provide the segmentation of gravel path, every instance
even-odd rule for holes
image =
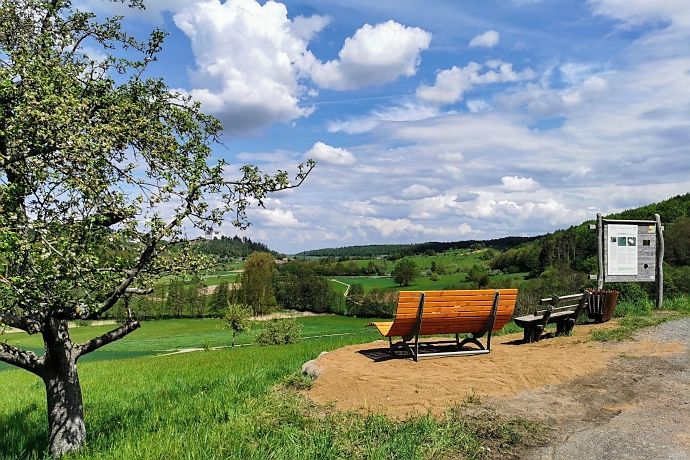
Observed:
[[[686,349],[680,354],[651,357],[621,357],[605,370],[565,385],[548,387],[540,391],[527,393],[502,404],[504,409],[511,412],[541,416],[553,427],[552,441],[549,446],[524,453],[523,458],[540,459],[690,459],[690,317],[638,332],[636,339],[683,343]]]

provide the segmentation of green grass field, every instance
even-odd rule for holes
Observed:
[[[451,274],[438,275],[438,280],[434,281],[428,276],[418,276],[410,286],[398,286],[395,282],[392,277],[377,277],[359,276],[351,277],[341,276],[332,278],[343,283],[352,284],[362,284],[366,292],[374,288],[376,288],[393,291],[426,290],[441,290],[449,286],[455,286],[466,289],[471,288],[471,282],[465,281],[465,273],[455,273]],[[502,283],[514,278],[524,279],[527,273],[519,273],[515,274],[507,274],[495,275],[490,277],[491,285],[499,285]],[[345,285],[331,281],[331,285],[339,292],[344,292]]]
[[[201,277],[201,281],[203,285],[208,286],[213,286],[221,284],[223,282],[235,283],[240,273],[235,271],[228,271],[222,272],[223,271],[212,274],[209,274]]]
[[[331,281],[332,287],[341,294],[345,292],[346,287],[340,283],[352,284],[362,284],[366,292],[375,288],[392,291],[407,290],[440,290],[450,286],[456,286],[460,288],[471,288],[471,283],[466,281],[466,274],[474,265],[487,266],[487,262],[481,258],[486,250],[473,251],[467,250],[450,250],[433,256],[425,255],[407,257],[416,263],[417,267],[422,271],[430,269],[432,262],[443,266],[446,273],[438,275],[438,279],[434,281],[427,275],[419,275],[410,286],[401,287],[396,284],[392,277],[378,276],[335,276]],[[490,276],[491,285],[500,286],[515,278],[524,279],[528,273],[518,273],[514,274],[503,274]],[[391,271],[396,263],[380,259],[362,259],[353,261],[357,266],[366,267],[370,261],[385,265],[387,271]],[[341,283],[334,282],[333,279],[341,282]]]
[[[229,345],[231,338],[230,331],[224,328],[221,319],[173,319],[169,320],[144,321],[142,327],[124,338],[82,358],[81,362],[129,358],[167,353],[181,349],[190,348],[219,347]],[[331,334],[358,334],[368,338],[374,337],[374,330],[365,327],[371,320],[330,315],[329,316],[307,317],[296,319],[302,326],[302,335],[306,337]],[[9,344],[32,350],[42,354],[42,339],[39,335],[29,336],[23,333],[13,333],[0,336],[1,339]],[[76,342],[83,342],[113,329],[114,325],[106,326],[80,327],[71,329],[72,339]],[[257,326],[247,333],[236,335],[236,344],[247,344],[253,342],[253,337],[262,323],[257,322]],[[11,369],[9,365],[0,362],[0,371]]]
[[[486,261],[480,260],[484,251],[456,250],[450,250],[433,256],[425,255],[420,255],[405,257],[414,261],[420,269],[425,270],[430,269],[433,260],[438,264],[442,264],[448,272],[466,272],[475,264],[486,265]],[[391,261],[384,259],[372,258],[366,259],[354,259],[350,261],[341,262],[346,265],[353,263],[358,267],[362,268],[367,266],[371,262],[384,266],[387,272],[392,271],[397,261]]]
[[[313,406],[291,388],[310,384],[296,374],[303,362],[317,356],[321,352],[354,343],[371,341],[377,334],[362,327],[368,320],[327,316],[302,318],[303,336],[353,332],[363,333],[304,340],[292,345],[236,348],[163,356],[150,356],[157,351],[199,345],[206,340],[227,345],[229,333],[220,329],[218,320],[178,320],[147,322],[138,332],[79,363],[89,441],[84,449],[70,458],[87,459],[325,459],[358,458],[364,459],[477,458],[484,456],[488,448],[500,455],[532,439],[540,426],[521,420],[501,418],[487,408],[474,407],[471,415],[464,406],[450,409],[447,416],[439,419],[424,415],[397,422],[382,416],[334,412],[330,408]],[[0,459],[45,459],[47,434],[43,383],[35,376],[21,370],[4,370],[0,387]],[[73,338],[82,340],[108,328],[85,327],[74,329]],[[36,347],[36,339],[9,333],[8,341]],[[127,353],[148,354],[128,359]],[[480,417],[474,415],[478,409],[486,412]],[[119,353],[119,360],[113,360],[113,353]]]

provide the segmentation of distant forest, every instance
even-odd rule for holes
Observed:
[[[193,246],[203,253],[217,256],[221,260],[226,260],[230,258],[247,257],[253,252],[259,251],[262,252],[269,252],[276,256],[279,254],[274,251],[270,250],[265,244],[253,241],[249,238],[236,236],[232,237],[222,236],[219,238],[208,239],[202,238],[197,239],[192,242]]]
[[[578,272],[595,274],[597,265],[597,248],[596,233],[588,228],[593,221],[589,221],[580,225],[546,235],[533,241],[507,250],[496,256],[491,262],[491,268],[501,270],[508,273],[529,272],[532,277],[538,277],[548,269],[556,267],[566,267]],[[690,292],[690,193],[656,203],[610,215],[604,217],[611,219],[654,220],[654,215],[659,214],[665,229],[665,265],[667,269],[666,287],[671,292]]]
[[[428,251],[441,252],[454,249],[492,248],[500,251],[533,241],[539,237],[509,237],[487,240],[471,240],[452,242],[430,242],[414,244],[393,244],[373,245],[351,246],[335,248],[328,248],[299,252],[296,256],[331,257],[347,257],[366,258],[396,255],[401,257],[427,253]]]

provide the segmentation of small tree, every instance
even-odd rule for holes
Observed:
[[[230,299],[229,282],[224,281],[217,285],[210,299],[209,311],[214,315],[218,316],[222,316],[227,307]]]
[[[251,323],[252,313],[250,309],[243,305],[235,303],[229,303],[224,318],[226,325],[232,332],[232,339],[231,346],[235,347],[235,338],[236,334],[246,331],[249,327]]]
[[[275,266],[274,258],[270,253],[264,252],[253,252],[247,260],[242,274],[239,281],[240,286],[236,293],[238,302],[251,307],[255,315],[260,315],[266,313],[269,308],[276,305],[273,283]]]
[[[419,276],[419,270],[415,262],[406,258],[399,261],[396,265],[392,273],[394,279],[397,284],[401,286],[409,286],[416,277]]]
[[[468,280],[474,282],[479,288],[483,288],[489,285],[490,279],[487,269],[483,266],[478,265],[474,265],[469,271],[467,275]]]
[[[68,321],[101,318],[117,305],[127,307],[130,297],[150,293],[161,275],[177,276],[182,272],[197,272],[203,264],[184,241],[184,227],[196,227],[200,232],[212,231],[230,213],[234,225],[243,228],[247,225],[245,212],[250,203],[262,204],[269,193],[299,186],[314,165],[312,161],[300,166],[293,183],[284,170],[268,176],[249,164],[237,172],[228,170],[226,162],[213,160],[211,145],[219,139],[222,127],[217,119],[201,113],[200,104],[169,88],[161,79],[147,77],[147,70],[160,51],[165,34],[156,29],[146,42],[139,41],[123,30],[120,17],[99,21],[93,13],[76,10],[69,0],[3,0],[0,4],[0,316],[0,323],[42,336],[45,353],[41,355],[0,342],[0,360],[38,375],[46,386],[50,454],[57,457],[79,448],[86,440],[81,387],[77,370],[78,359],[140,328],[136,316],[127,313],[124,325],[83,343],[72,342]],[[129,5],[142,7],[141,0],[128,0]]]
[[[353,315],[357,314],[358,308],[361,304],[363,300],[364,296],[364,288],[362,284],[351,284],[347,292],[346,300],[347,314]]]

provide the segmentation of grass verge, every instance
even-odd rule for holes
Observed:
[[[617,341],[630,340],[634,336],[635,332],[643,328],[655,326],[665,322],[681,318],[685,316],[690,316],[690,296],[678,296],[665,301],[664,306],[664,310],[654,310],[651,302],[645,300],[637,302],[621,302],[616,309],[616,314],[619,324],[616,328],[592,331],[591,336],[593,340],[600,341]]]

